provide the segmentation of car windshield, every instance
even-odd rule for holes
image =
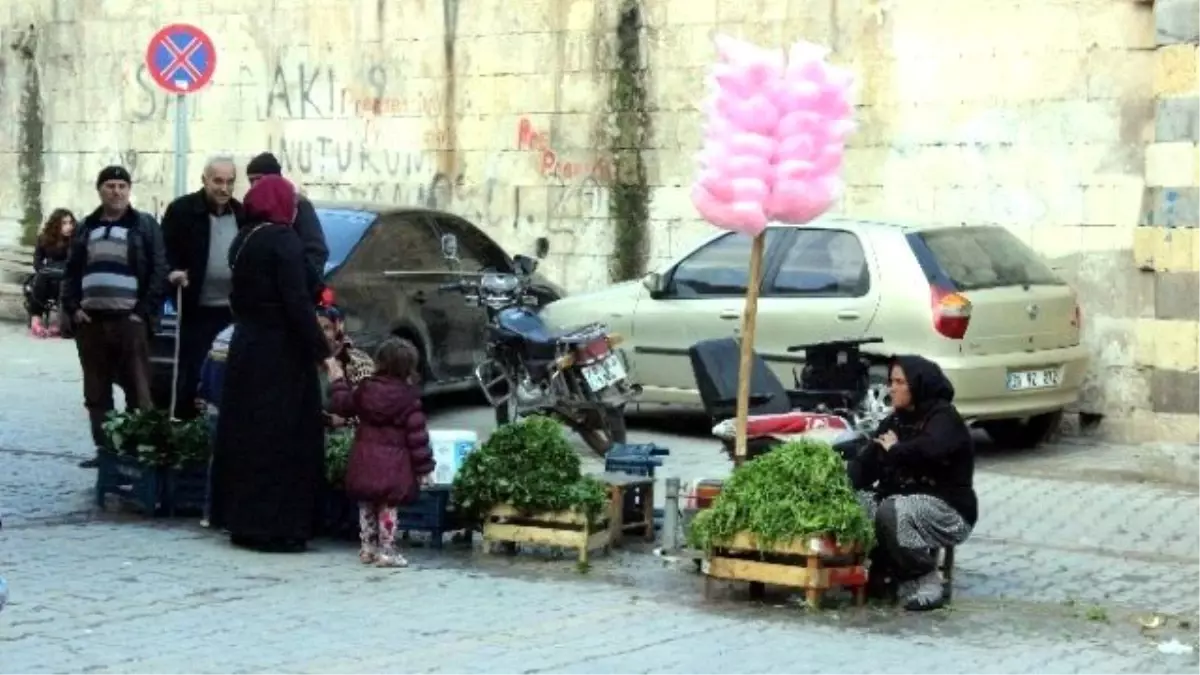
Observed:
[[[379,216],[374,212],[351,209],[331,208],[317,208],[316,213],[321,224],[329,252],[328,260],[324,270],[326,274],[344,264],[355,246],[363,237],[370,226]]]
[[[1048,285],[1065,285],[1064,281],[1031,249],[1005,228],[996,226],[950,228],[924,232],[919,235],[936,259],[938,265],[960,291],[978,290],[1008,286]]]

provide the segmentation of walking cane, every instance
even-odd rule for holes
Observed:
[[[174,356],[172,366],[172,372],[170,402],[170,409],[169,414],[172,420],[176,419],[177,402],[178,394],[177,389],[179,373],[180,345],[180,337],[182,325],[182,305],[183,285],[177,285],[175,302],[176,312],[176,328],[174,338]]]

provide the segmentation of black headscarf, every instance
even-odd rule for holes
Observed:
[[[893,358],[892,365],[898,365],[904,373],[912,399],[912,411],[896,411],[920,418],[923,418],[938,407],[952,403],[955,393],[953,386],[937,364],[923,357],[914,355],[904,355]]]

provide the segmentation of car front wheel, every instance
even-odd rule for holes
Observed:
[[[1007,449],[1032,449],[1043,443],[1059,428],[1063,415],[1062,410],[1031,417],[1025,420],[1019,419],[996,420],[979,423],[997,446]]]

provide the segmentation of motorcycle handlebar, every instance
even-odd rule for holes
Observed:
[[[460,280],[455,282],[443,283],[438,286],[438,291],[457,291],[463,289],[463,284]]]

